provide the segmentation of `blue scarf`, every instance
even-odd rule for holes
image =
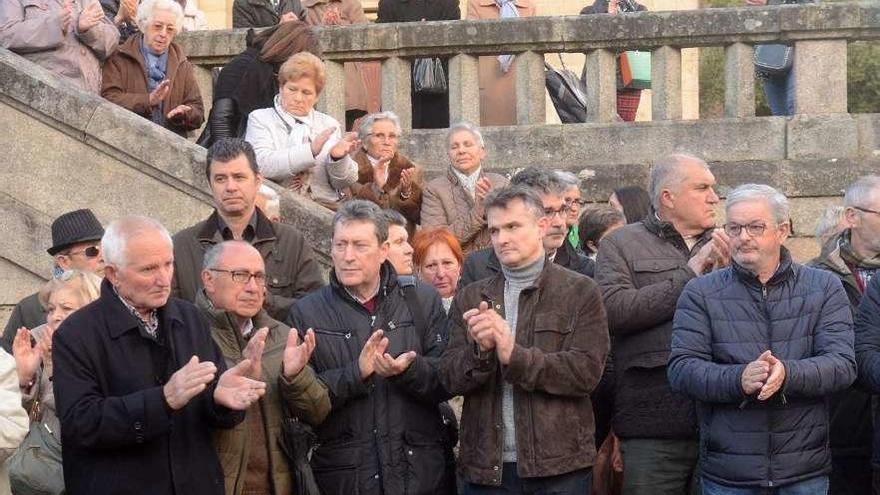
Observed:
[[[161,54],[155,54],[149,50],[145,43],[145,39],[142,35],[139,47],[146,66],[146,77],[149,91],[153,92],[166,77],[168,57],[168,50]],[[152,121],[159,125],[164,125],[164,100],[153,111],[151,118]]]

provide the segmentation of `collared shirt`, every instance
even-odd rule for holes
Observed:
[[[359,303],[372,315],[374,314],[377,307],[377,300],[376,296],[378,295],[380,282],[377,286],[375,290],[369,298],[364,299],[356,295],[347,287],[343,286],[345,290],[353,299]]]
[[[241,334],[244,338],[248,338],[253,331],[254,327],[253,320],[249,317],[244,323],[240,325]]]
[[[149,318],[145,320],[133,305],[127,300],[119,294],[115,286],[113,286],[114,292],[122,303],[137,319],[141,323],[148,334],[155,339],[157,336],[159,322],[157,309],[153,309],[149,314]]]
[[[256,236],[257,220],[256,210],[252,215],[248,223],[242,233],[242,239],[247,242],[252,242]],[[228,224],[223,220],[222,216],[218,214],[217,218],[218,224],[218,229],[221,235],[224,240],[234,240],[234,236]]]
[[[367,153],[366,155],[371,165],[374,169],[379,162],[379,160],[373,157]],[[390,170],[390,163],[386,165],[386,166],[384,174],[384,180],[387,182]]]

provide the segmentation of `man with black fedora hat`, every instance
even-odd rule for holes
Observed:
[[[95,272],[99,275],[103,274],[104,262],[100,249],[100,242],[105,230],[90,209],[81,209],[65,213],[54,220],[51,226],[52,246],[47,249],[48,254],[54,257],[55,274],[72,269]],[[11,353],[12,342],[18,328],[24,327],[30,329],[34,328],[46,322],[46,314],[38,299],[38,292],[24,298],[16,305],[4,330],[0,343],[5,350]]]

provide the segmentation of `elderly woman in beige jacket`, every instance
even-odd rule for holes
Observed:
[[[483,138],[478,128],[473,124],[462,122],[450,127],[447,134],[448,156],[451,164],[445,175],[431,180],[424,189],[422,197],[421,224],[424,228],[445,227],[451,230],[459,241],[465,254],[487,247],[490,242],[483,205],[483,201],[490,190],[507,185],[509,181],[501,175],[483,172],[481,165],[486,153]]]
[[[356,133],[344,133],[340,123],[331,117],[314,109],[326,78],[323,64],[314,54],[301,52],[294,55],[283,64],[278,72],[279,92],[272,107],[250,112],[245,138],[254,148],[261,176],[279,183],[335,211],[345,192],[358,180],[358,164],[348,155],[360,146]]]
[[[0,495],[11,495],[7,470],[5,466],[6,459],[12,455],[28,431],[28,414],[22,406],[19,390],[19,382],[14,358],[0,348]]]
[[[98,0],[0,0],[0,46],[18,54],[56,74],[76,83],[82,89],[97,94],[101,88],[101,64],[116,50],[119,39],[119,32],[112,22],[106,18]]]

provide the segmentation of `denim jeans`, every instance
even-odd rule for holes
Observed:
[[[699,495],[700,489],[697,475],[698,469],[699,448],[697,440],[635,439],[621,439],[621,450],[624,463],[623,486],[622,495]]]
[[[779,487],[770,488],[760,487],[732,487],[713,482],[703,478],[702,483],[703,491],[703,495],[823,495],[827,493],[829,482],[828,476],[819,476],[810,479]]]
[[[795,107],[795,86],[794,69],[793,68],[786,75],[768,77],[763,80],[763,89],[772,113],[775,116],[789,116],[794,115]]]
[[[463,494],[468,495],[584,495],[590,493],[592,482],[592,468],[583,469],[561,475],[537,478],[521,478],[517,475],[515,463],[504,463],[502,473],[502,486],[491,486],[465,483]]]

